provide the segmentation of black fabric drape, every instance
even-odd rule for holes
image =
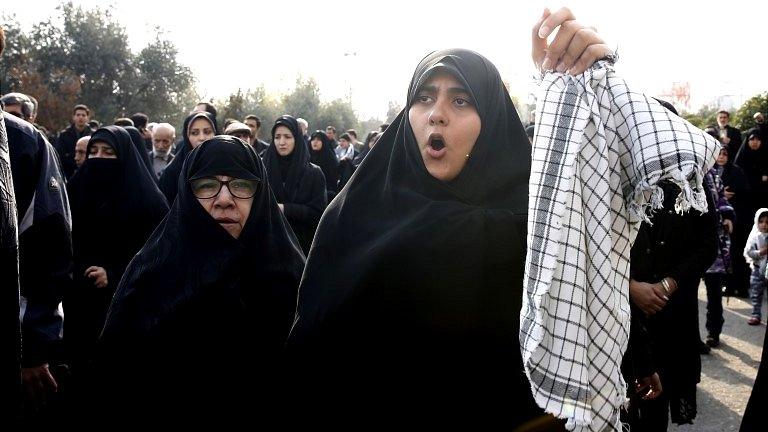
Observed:
[[[119,126],[106,126],[94,132],[88,145],[88,152],[95,142],[106,142],[115,149],[117,159],[88,158],[71,181],[68,188],[72,205],[74,266],[74,287],[65,299],[64,306],[67,319],[65,325],[65,342],[74,369],[84,367],[91,356],[113,294],[127,265],[168,211],[165,199],[143,164],[127,131]],[[109,286],[97,289],[93,280],[83,274],[90,265],[106,268]]]
[[[323,131],[318,130],[311,135],[310,141],[317,139],[321,140],[322,144],[322,149],[318,151],[312,150],[310,143],[310,161],[321,169],[325,177],[325,183],[329,202],[337,194],[338,190],[339,164],[331,145],[331,141]]]
[[[757,432],[765,430],[765,415],[763,410],[768,406],[768,383],[765,381],[768,380],[768,349],[764,348],[768,345],[768,332],[764,339],[762,355],[756,378],[743,418],[740,428],[740,432]]]
[[[161,191],[165,197],[170,207],[176,198],[178,181],[182,171],[182,167],[186,156],[192,149],[188,134],[191,123],[198,118],[206,118],[211,124],[214,130],[214,133],[218,134],[215,119],[212,115],[206,112],[196,111],[185,118],[182,128],[182,139],[176,145],[175,157],[162,173],[158,183]]]
[[[157,181],[154,174],[154,170],[148,153],[145,146],[145,141],[138,129],[132,126],[127,126],[123,128],[128,132],[133,143],[135,147],[137,154],[146,167],[148,172],[153,180]]]
[[[226,422],[236,422],[262,412],[270,403],[270,390],[280,377],[278,360],[294,316],[296,291],[304,264],[304,257],[297,242],[271,193],[263,165],[253,150],[236,138],[219,136],[205,142],[189,154],[177,183],[178,197],[166,218],[128,267],[113,300],[100,342],[97,377],[112,376],[103,390],[117,399],[106,404],[105,413],[130,413],[139,422],[151,419],[166,423],[189,424],[203,418]],[[192,194],[188,179],[215,175],[260,179],[260,185],[241,235],[236,240],[211,217]]]
[[[514,107],[495,66],[479,54],[464,49],[433,52],[419,63],[408,90],[407,104],[323,215],[300,287],[296,322],[288,342],[294,353],[305,406],[342,401],[360,409],[400,419],[411,415],[424,419],[435,413],[467,418],[477,414],[480,422],[503,417],[505,426],[513,427],[540,414],[523,371],[518,335],[525,253],[530,146]],[[426,171],[407,113],[423,83],[439,70],[454,76],[471,95],[482,123],[480,135],[462,172],[451,182],[438,181]]]
[[[284,213],[298,239],[305,253],[309,252],[316,228],[327,202],[325,178],[321,169],[310,162],[309,150],[303,139],[296,119],[288,115],[284,115],[277,119],[272,129],[272,143],[265,152],[264,161],[272,190],[278,203],[284,204]],[[274,131],[279,126],[286,126],[294,136],[295,142],[293,151],[288,156],[279,156],[274,141]]]

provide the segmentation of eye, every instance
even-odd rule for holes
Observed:
[[[229,183],[230,187],[231,187],[235,190],[250,193],[254,191],[255,187],[254,183],[248,180],[238,179],[239,180],[234,180]]]
[[[457,106],[462,107],[466,106],[470,106],[472,105],[470,101],[466,98],[462,97],[457,97],[454,102]]]
[[[219,186],[218,180],[214,179],[206,178],[196,180],[193,184],[193,188],[195,192],[216,191]]]
[[[418,96],[417,94],[416,101],[419,103],[427,103],[431,101],[432,99],[429,95],[423,94],[419,94]]]

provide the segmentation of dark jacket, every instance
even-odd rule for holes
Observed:
[[[23,346],[22,355],[23,365],[29,367],[62,360],[61,336],[63,321],[59,308],[65,292],[71,284],[70,274],[72,265],[71,223],[69,203],[56,152],[39,131],[30,124],[9,116],[6,120],[14,184],[17,190],[19,223],[19,270],[21,287],[22,333]]]

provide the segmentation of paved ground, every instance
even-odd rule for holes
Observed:
[[[758,326],[749,326],[746,322],[751,312],[751,305],[748,299],[737,298],[723,299],[725,321],[720,348],[712,350],[711,355],[702,356],[702,380],[698,387],[697,399],[698,405],[698,414],[695,424],[681,426],[671,425],[669,431],[702,432],[737,431],[751,391],[759,364],[766,330],[765,324]],[[702,337],[706,337],[706,331],[704,327],[706,307],[706,294],[702,283],[699,292],[699,305],[701,333]],[[768,315],[764,304],[763,313],[763,321]]]

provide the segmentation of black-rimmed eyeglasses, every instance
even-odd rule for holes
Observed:
[[[258,190],[259,184],[259,180],[251,180],[234,178],[227,181],[222,181],[214,177],[206,177],[197,179],[190,180],[192,192],[195,197],[201,199],[207,199],[216,197],[220,192],[223,186],[226,186],[233,197],[241,199],[248,199],[253,197]]]

